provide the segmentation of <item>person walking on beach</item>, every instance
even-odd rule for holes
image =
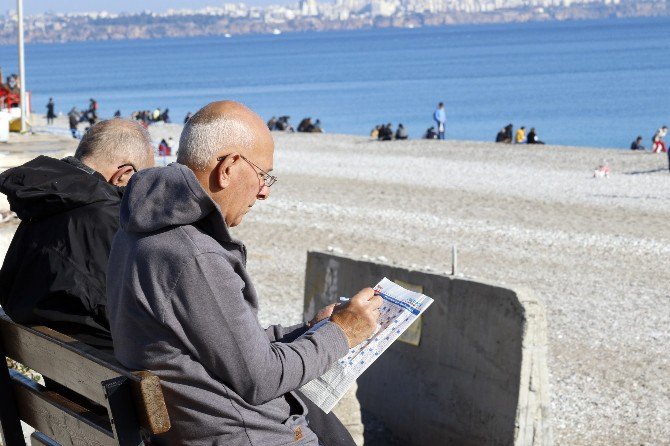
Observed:
[[[55,113],[54,111],[55,105],[53,100],[54,99],[50,97],[48,102],[46,106],[47,110],[47,114],[46,116],[47,120],[47,124],[49,125],[53,124],[53,121],[55,117]]]
[[[438,139],[445,140],[445,134],[446,114],[444,104],[443,102],[440,102],[437,108],[434,113],[433,118],[436,123],[437,130],[438,134]]]
[[[652,153],[659,153],[664,152],[662,153],[668,152],[664,141],[664,137],[666,136],[668,130],[667,126],[664,125],[656,131],[652,139]]]
[[[69,126],[71,133],[73,138],[77,139],[77,128],[80,118],[79,112],[77,111],[76,107],[72,107],[72,108],[68,114]]]

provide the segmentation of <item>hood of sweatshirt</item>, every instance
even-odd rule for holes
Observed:
[[[143,170],[134,174],[125,190],[121,204],[120,221],[122,230],[131,233],[150,233],[182,225],[196,225],[218,241],[239,243],[231,238],[227,226],[218,206],[203,189],[192,171],[184,165],[174,163],[164,167],[157,167]]]
[[[0,192],[6,194],[12,211],[16,212],[20,220],[40,219],[92,203],[108,201],[112,203],[118,203],[123,193],[123,189],[107,183],[102,175],[72,157],[61,160],[45,156],[39,156],[26,164],[9,169],[0,175]]]

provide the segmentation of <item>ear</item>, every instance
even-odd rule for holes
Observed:
[[[213,176],[214,184],[220,189],[224,189],[230,186],[232,182],[232,170],[234,165],[238,162],[240,158],[239,154],[235,152],[228,155],[219,163],[213,172]]]
[[[129,180],[135,172],[131,166],[123,166],[115,171],[112,175],[108,181],[110,184],[121,187],[127,185]]]

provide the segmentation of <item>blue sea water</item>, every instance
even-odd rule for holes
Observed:
[[[413,29],[388,29],[260,35],[48,44],[26,45],[27,86],[32,92],[32,109],[43,114],[48,97],[54,96],[57,111],[67,112],[71,106],[85,107],[92,96],[98,100],[102,116],[110,116],[119,108],[125,116],[134,110],[169,107],[172,120],[180,122],[187,111],[193,111],[210,101],[226,98],[243,101],[266,119],[283,114],[291,115],[294,126],[305,116],[319,117],[328,132],[366,135],[376,123],[404,123],[412,137],[419,137],[432,122],[432,113],[438,101],[446,102],[448,139],[492,141],[499,129],[508,123],[536,128],[540,139],[554,144],[627,148],[636,135],[643,135],[647,147],[652,134],[661,124],[670,124],[670,16],[665,18],[457,26]],[[0,46],[0,64],[6,73],[17,71],[16,46]]]

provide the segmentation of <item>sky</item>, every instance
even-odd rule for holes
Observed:
[[[225,3],[236,3],[241,2],[251,5],[263,6],[271,4],[286,4],[293,3],[297,0],[212,0],[143,0],[139,2],[135,0],[116,0],[112,2],[107,0],[23,0],[24,15],[40,14],[47,11],[58,12],[81,12],[100,11],[104,10],[110,12],[140,12],[144,10],[150,10],[156,12],[162,12],[170,8],[181,9],[196,9],[208,6],[219,6]],[[10,0],[3,5],[4,11],[16,8],[16,1]]]

